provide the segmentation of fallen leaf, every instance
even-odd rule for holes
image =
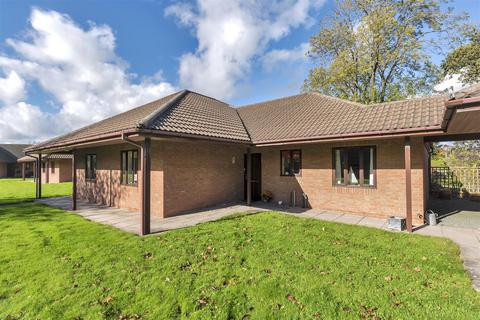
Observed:
[[[108,296],[102,300],[102,304],[105,305],[109,304],[113,299],[113,297],[112,296]]]

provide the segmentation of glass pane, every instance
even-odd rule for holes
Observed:
[[[344,176],[344,172],[343,168],[345,167],[345,155],[343,150],[335,150],[335,182],[338,184],[344,184],[345,182]]]
[[[126,152],[122,152],[121,155],[121,182],[122,184],[126,184],[127,182],[127,156]]]
[[[92,155],[92,178],[96,178],[96,155]]]
[[[289,175],[291,174],[290,169],[291,162],[290,151],[282,151],[281,156],[281,174],[284,175]]]
[[[364,185],[374,185],[373,164],[373,148],[363,148],[362,151],[364,162]]]
[[[133,171],[134,179],[133,177],[134,183],[136,183],[138,182],[137,169],[138,171],[138,151],[133,151]]]
[[[348,164],[349,166],[348,171],[349,185],[359,185],[360,183],[359,179],[360,179],[359,175],[360,163],[360,156],[359,149],[351,149],[353,150],[348,150]]]
[[[90,155],[87,155],[86,162],[86,176],[89,180],[91,177],[91,159]]]
[[[127,183],[130,184],[134,183],[133,182],[133,153],[132,151],[128,151],[128,161],[127,159],[128,167],[127,166],[128,174],[128,179]]]
[[[293,173],[296,174],[300,174],[301,166],[301,155],[300,151],[292,151],[293,170]]]

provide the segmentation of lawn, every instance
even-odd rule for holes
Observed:
[[[26,179],[25,181],[21,179],[0,179],[0,205],[20,202],[32,201],[35,197],[35,184],[32,179]],[[60,183],[42,184],[42,197],[49,197],[66,196],[71,195],[72,189],[72,182],[66,182],[64,183]]]
[[[39,204],[25,204],[0,208],[0,319],[163,319],[178,318],[261,319],[294,318],[321,319],[477,319],[480,312],[480,295],[474,291],[460,260],[458,247],[446,239],[388,232],[375,229],[298,218],[273,212],[239,216],[158,235],[140,237],[85,220],[79,216]]]

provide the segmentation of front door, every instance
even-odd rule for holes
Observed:
[[[257,201],[261,200],[261,153],[251,153],[252,160],[251,173],[251,197],[252,201]],[[245,153],[244,158],[244,201],[247,197],[247,169],[246,171],[247,163],[247,156]]]

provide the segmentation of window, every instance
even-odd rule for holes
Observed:
[[[138,171],[138,150],[130,150],[128,151],[121,151],[121,183],[128,185],[136,185],[138,181],[137,171]]]
[[[88,180],[92,180],[96,179],[96,174],[97,162],[96,155],[94,154],[90,154],[86,155],[86,179]]]
[[[333,149],[333,185],[340,185],[357,186],[366,187],[374,187],[376,183],[375,170],[375,147],[354,147],[352,148],[343,148]]]
[[[55,162],[53,161],[51,161],[51,173],[55,173]]]
[[[45,172],[46,170],[46,163],[44,162],[42,162],[42,172],[46,173]]]
[[[289,176],[300,175],[301,169],[301,151],[299,150],[284,150],[280,152],[281,154],[281,176]]]

